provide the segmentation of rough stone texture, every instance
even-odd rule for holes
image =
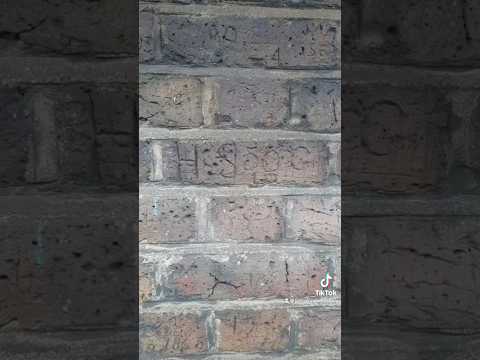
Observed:
[[[141,263],[152,264],[156,267],[156,293],[153,299],[160,300],[194,300],[198,299],[209,300],[241,299],[246,298],[281,298],[292,297],[299,298],[315,296],[315,292],[322,289],[320,282],[328,271],[334,278],[332,289],[338,287],[339,281],[335,276],[337,272],[337,258],[331,253],[316,252],[307,248],[272,247],[267,245],[250,247],[245,245],[241,247],[206,245],[199,247],[191,247],[173,250],[141,255]]]
[[[94,358],[100,360],[106,360],[114,358],[120,360],[126,360],[131,359],[132,354],[138,354],[138,331],[128,330],[119,330],[115,331],[109,330],[102,329],[96,330],[57,331],[48,333],[36,332],[8,332],[2,331],[0,334],[0,355],[2,359],[17,360],[64,360],[67,355],[69,360],[81,360]]]
[[[275,7],[294,7],[305,8],[330,7],[339,8],[341,2],[338,0],[247,0],[243,1],[235,0],[152,0],[152,2],[167,3],[190,4],[203,4],[207,5],[234,4],[262,6]]]
[[[478,218],[432,217],[393,217],[388,219],[371,217],[351,222],[346,238],[356,246],[350,249],[347,260],[351,262],[348,278],[357,284],[357,288],[349,289],[346,295],[349,299],[349,313],[354,317],[373,319],[381,318],[387,315],[390,321],[395,320],[417,327],[428,328],[470,329],[475,329],[478,324],[480,315],[476,306],[477,301],[478,271],[475,265],[476,254],[479,250],[478,241]],[[366,280],[371,291],[365,292],[360,290],[366,287]],[[435,239],[435,247],[431,246],[431,239]],[[381,285],[386,282],[391,285],[387,288]],[[429,316],[425,317],[424,312],[428,312]]]
[[[139,264],[139,304],[141,305],[152,300],[155,293],[155,272],[153,264]]]
[[[0,141],[0,228],[0,359],[130,359],[137,355],[138,333],[137,275],[138,271],[137,239],[138,228],[137,63],[137,3],[127,0],[113,1],[5,0],[0,3]]]
[[[265,310],[261,312],[255,311],[225,311],[217,313],[215,319],[219,335],[219,350],[227,352],[281,352],[286,350],[289,344],[291,327],[288,313],[284,310]]]
[[[416,3],[378,0],[361,2],[356,0],[343,1],[343,10],[348,14],[344,23],[348,26],[344,35],[344,53],[348,60],[394,64],[414,64],[438,66],[442,65],[461,66],[478,64],[479,58],[479,33],[477,23],[479,8],[478,4],[473,0],[459,1],[454,2],[446,0],[435,1],[431,0]]]
[[[2,248],[0,277],[5,284],[6,293],[2,291],[2,298],[0,302],[1,324],[7,328],[37,330],[105,326],[135,321],[135,310],[129,305],[135,299],[133,283],[123,282],[128,273],[135,270],[137,266],[136,257],[131,254],[135,247],[128,241],[137,233],[135,222],[125,223],[120,216],[120,211],[125,217],[129,211],[133,219],[136,210],[131,207],[137,203],[134,197],[102,199],[87,198],[78,200],[68,198],[52,199],[45,195],[39,197],[3,196],[4,209],[0,217],[3,230],[0,240]],[[43,209],[45,214],[38,214],[33,206],[28,214],[23,209],[33,205]],[[111,301],[112,297],[117,299],[114,307]],[[92,206],[100,210],[92,212]]]
[[[26,170],[29,154],[29,147],[32,136],[32,121],[24,109],[23,103],[25,102],[25,98],[21,94],[20,89],[10,88],[4,88],[0,93],[0,120],[2,124],[1,131],[1,151],[4,155],[1,159],[1,167],[4,169],[9,169],[9,171],[2,171],[0,183],[3,186],[22,184],[26,182]]]
[[[150,320],[140,324],[141,360],[178,360],[182,359],[223,360],[338,360],[341,352],[337,343],[339,314],[341,286],[338,197],[340,184],[340,23],[339,0],[279,0],[257,1],[177,0],[154,0],[140,3],[140,34],[141,80],[139,95],[140,261],[140,313]],[[332,277],[328,295],[320,283],[328,274]]]
[[[344,97],[349,101],[343,103],[344,120],[349,122],[344,133],[344,151],[353,154],[344,160],[344,188],[391,193],[413,193],[429,191],[441,188],[448,175],[448,156],[451,145],[448,135],[448,125],[452,120],[445,92],[437,88],[423,89],[395,88],[391,86],[377,85],[362,86],[346,85],[344,89]]]
[[[160,181],[174,183],[211,185],[244,185],[258,186],[267,184],[300,185],[327,184],[329,173],[329,162],[331,155],[325,142],[309,142],[299,141],[219,142],[191,142],[155,141],[150,143],[150,160],[144,151],[140,153],[141,158],[140,165],[148,168],[141,170],[143,174],[148,174],[149,181]]]
[[[150,76],[143,76],[140,81],[139,92],[139,98],[140,120],[143,126],[152,126],[186,128],[194,128],[203,125],[202,102],[202,84],[199,80],[190,78],[158,78]]]
[[[340,245],[340,228],[341,218],[340,210],[341,206],[340,199],[336,197],[293,197],[288,200],[286,219],[287,224],[286,237],[295,240],[305,240],[328,245]]]
[[[235,127],[242,128],[274,128],[281,127],[288,117],[289,91],[287,84],[283,81],[273,80],[266,80],[261,82],[250,80],[237,81],[229,79],[222,79],[215,82],[216,107],[214,117],[215,126],[223,128]]]
[[[138,42],[139,50],[139,59],[140,63],[151,61],[160,56],[160,43],[159,39],[154,36],[159,33],[159,24],[155,15],[149,12],[139,12],[139,38]]]
[[[166,198],[155,198],[142,196],[140,200],[139,218],[140,228],[140,234],[139,239],[141,243],[148,243],[152,244],[159,243],[178,243],[192,241],[196,239],[197,232],[196,227],[196,206],[195,202],[187,198],[176,199]]]
[[[304,310],[299,316],[300,318],[297,323],[298,341],[298,347],[303,350],[310,350],[321,349],[327,343],[340,343],[340,336],[341,320],[340,312],[325,312],[320,309],[310,309],[308,310]]]
[[[140,354],[145,353],[161,353],[169,355],[178,354],[196,354],[206,352],[208,347],[207,330],[204,319],[200,316],[193,314],[176,315],[166,314],[157,314],[147,313],[142,315],[141,319],[140,346]]]
[[[338,20],[315,20],[264,18],[221,16],[206,18],[200,18],[184,15],[157,14],[158,18],[153,20],[147,15],[141,16],[141,20],[148,23],[143,28],[152,29],[153,33],[145,31],[141,43],[145,43],[151,49],[151,39],[159,38],[161,46],[161,55],[151,58],[152,50],[141,50],[142,53],[147,53],[145,61],[155,63],[192,64],[206,66],[217,66],[215,65],[280,68],[335,68],[339,66],[340,54],[337,44],[340,30]],[[155,31],[149,23],[160,22],[160,31]]]
[[[334,133],[340,131],[341,115],[340,83],[336,81],[318,78],[294,79],[276,79],[266,78],[261,80],[249,77],[238,78],[230,77],[227,70],[224,75],[207,77],[201,76],[177,76],[158,74],[143,74],[140,83],[140,126],[145,127],[242,129],[248,128],[267,129],[304,130],[318,132]]]
[[[212,216],[211,224],[212,238],[217,241],[226,241],[233,240],[245,242],[272,242],[281,241],[283,236],[283,203],[281,199],[269,198],[214,198],[210,205]]]
[[[33,87],[25,89],[5,89],[6,96],[2,97],[6,103],[2,109],[5,126],[2,132],[4,150],[12,156],[1,157],[9,171],[2,174],[2,186],[34,184],[48,184],[50,188],[72,185],[84,185],[100,187],[131,188],[136,184],[136,145],[132,137],[136,132],[131,121],[135,113],[133,93],[117,85],[103,86],[90,85],[84,86],[73,85],[65,86]],[[105,97],[121,100],[116,107],[110,106]],[[7,126],[14,118],[16,126]]]
[[[34,4],[26,0],[15,1],[7,0],[0,5],[1,23],[0,51],[7,55],[22,54],[36,54],[79,55],[120,56],[126,54],[135,55],[137,50],[136,40],[137,20],[125,14],[137,11],[137,3],[126,0],[119,1],[85,2],[75,1],[65,2],[57,0],[53,1],[41,0]],[[99,32],[103,36],[98,36]]]
[[[335,81],[329,82],[318,79],[307,81],[296,81],[291,86],[291,118],[289,124],[291,128],[303,128],[310,129],[314,131],[320,131],[339,132],[341,125],[341,106],[340,83]]]
[[[474,260],[478,248],[477,211],[479,180],[475,141],[478,118],[478,78],[472,75],[479,61],[476,23],[478,8],[475,1],[425,1],[421,2],[367,1],[348,0],[343,2],[343,27],[342,55],[344,60],[342,109],[343,183],[342,195],[351,198],[342,204],[342,212],[349,214],[342,219],[342,247],[344,283],[342,318],[342,357],[349,359],[467,359],[477,357],[478,348],[470,335],[478,333],[478,268]]]

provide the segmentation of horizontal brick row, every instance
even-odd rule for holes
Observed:
[[[114,326],[135,325],[137,313],[133,305],[136,300],[136,282],[132,280],[137,272],[137,247],[132,241],[138,232],[136,218],[138,200],[136,196],[102,195],[71,197],[59,194],[38,196],[1,196],[0,226],[2,230],[0,237],[1,250],[0,257],[0,318],[3,324],[15,324],[18,328],[31,330],[46,329],[50,330],[103,327],[107,324]],[[133,282],[125,282],[130,278]],[[131,219],[131,223],[124,220]]]
[[[287,308],[253,309],[230,309],[226,310],[173,313],[168,311],[151,313],[147,312],[141,315],[140,348],[142,358],[148,358],[149,353],[158,356],[235,352],[251,353],[256,352],[272,352],[279,353],[291,350],[305,351],[336,350],[340,340],[340,312],[318,308],[299,309],[291,310]]]
[[[348,308],[348,319],[372,322],[383,319],[386,313],[391,321],[398,321],[419,328],[434,328],[463,333],[477,330],[480,317],[480,311],[477,305],[480,271],[477,264],[480,248],[480,227],[479,216],[440,216],[414,215],[396,216],[391,214],[387,217],[377,216],[368,216],[364,214],[360,217],[344,217],[343,222],[342,242],[350,245],[344,248],[345,273],[349,281],[358,285],[346,289],[344,298]]]
[[[316,79],[286,80],[216,77],[202,77],[168,76],[143,74],[140,80],[140,126],[154,127],[195,128],[199,127],[225,129],[234,128],[253,128],[301,130],[324,132],[336,132],[340,130],[341,116],[340,82],[335,80]]]
[[[0,89],[1,98],[0,118],[6,125],[0,132],[2,143],[2,168],[6,170],[0,174],[0,186],[13,186],[29,184],[66,184],[131,187],[136,186],[137,180],[136,104],[134,91],[127,86],[104,85],[100,86],[88,85],[48,86],[50,87],[8,88]]]
[[[353,190],[366,192],[371,191],[389,193],[422,193],[429,192],[478,193],[480,189],[478,174],[480,167],[480,148],[476,140],[479,135],[479,129],[476,123],[480,108],[480,98],[477,90],[444,89],[436,86],[423,85],[418,87],[381,85],[371,83],[360,85],[345,85],[344,89],[342,145],[346,156],[343,160],[343,183],[345,192]]]
[[[478,65],[480,58],[480,42],[480,29],[479,25],[480,5],[476,0],[468,0],[457,2],[446,0],[415,2],[417,3],[378,0],[362,2],[354,0],[342,1],[343,37],[342,41],[343,55],[347,61],[371,63],[426,65],[434,67]]]
[[[261,245],[222,245],[210,244],[198,246],[189,245],[183,248],[163,248],[155,250],[142,248],[140,257],[142,282],[141,297],[143,302],[149,302],[183,300],[218,300],[280,298],[303,298],[319,296],[317,292],[323,289],[339,289],[341,279],[338,256],[335,251],[300,247]],[[329,273],[331,278],[329,283],[322,287],[321,282]]]
[[[192,5],[196,4],[203,5],[236,5],[255,6],[278,7],[307,8],[318,8],[329,7],[336,8],[340,7],[341,1],[339,0],[239,0],[168,0],[148,0],[148,2],[155,3],[169,3],[187,5]]]
[[[340,21],[333,19],[315,19],[241,16],[237,14],[217,16],[206,15],[202,16],[163,14],[156,13],[154,8],[147,7],[140,10],[140,31],[139,50],[141,63],[176,64],[210,66],[269,67],[270,68],[320,68],[331,69],[339,67],[340,59]]]
[[[4,0],[0,5],[0,33],[5,34],[2,40],[2,51],[8,55],[12,55],[12,48],[16,53],[29,54],[86,55],[131,56],[137,54],[137,40],[138,24],[134,16],[123,16],[137,12],[138,4],[128,0],[93,2],[53,2],[46,0],[40,0],[33,3],[28,1]],[[98,36],[99,32],[103,36]]]
[[[336,196],[233,196],[225,197],[199,198],[163,196],[159,197],[142,195],[140,199],[140,243],[149,244],[199,242],[263,242],[267,243],[289,241],[307,241],[327,245],[340,245],[340,199]]]
[[[221,141],[193,141],[185,140],[173,141],[147,140],[140,143],[140,182],[152,181],[167,184],[222,185],[243,185],[258,186],[270,184],[287,185],[326,185],[338,183],[340,171],[340,153],[338,144],[324,141],[281,140],[277,141]]]

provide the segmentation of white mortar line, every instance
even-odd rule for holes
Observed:
[[[200,197],[205,196],[209,197],[228,196],[290,196],[311,195],[334,196],[339,196],[341,192],[340,186],[336,185],[332,186],[318,187],[285,187],[265,186],[256,188],[245,186],[227,186],[213,187],[191,186],[168,186],[149,183],[140,184],[139,190],[140,196],[154,196],[176,198],[197,196]]]
[[[241,78],[249,78],[256,79],[260,78],[275,79],[283,79],[287,80],[291,79],[316,78],[336,80],[341,80],[341,70],[322,70],[318,69],[306,70],[283,70],[275,69],[224,67],[191,67],[175,65],[144,65],[139,65],[139,74],[146,74],[175,75],[191,76],[215,77]]]
[[[255,141],[290,140],[322,141],[341,142],[341,137],[339,133],[319,133],[295,131],[281,130],[253,129],[237,129],[233,130],[213,129],[199,129],[171,130],[163,128],[153,128],[141,127],[139,130],[139,136],[140,140],[154,139],[163,140],[171,140],[169,139],[180,140],[186,139],[193,140],[213,140],[225,142],[226,141]]]
[[[143,307],[144,313],[160,313],[164,312],[175,313],[193,312],[213,310],[218,311],[236,309],[254,310],[269,309],[287,309],[294,308],[299,309],[313,307],[323,307],[326,311],[339,309],[341,303],[340,296],[333,296],[329,297],[314,297],[307,299],[298,299],[293,303],[288,303],[283,299],[261,300],[227,300],[211,302],[191,301],[193,302],[163,302],[145,306]]]
[[[140,2],[139,7],[140,11],[151,10],[158,14],[177,15],[212,16],[218,17],[223,16],[248,17],[255,18],[274,18],[297,19],[315,19],[341,21],[341,13],[340,9],[324,9],[313,8],[305,9],[283,8],[274,8],[255,6],[248,6],[228,4],[216,5],[182,5],[146,2]]]

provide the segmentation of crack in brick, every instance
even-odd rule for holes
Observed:
[[[289,268],[287,260],[285,260],[285,277],[287,284],[289,281]]]
[[[210,273],[209,274],[210,276],[214,278],[215,282],[211,289],[210,293],[208,297],[213,296],[216,288],[219,285],[224,285],[232,287],[236,290],[237,290],[242,286],[240,285],[236,285],[232,283],[227,281],[219,280],[214,274]]]

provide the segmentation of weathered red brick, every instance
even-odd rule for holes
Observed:
[[[216,325],[218,333],[218,350],[226,352],[278,352],[285,351],[289,345],[291,329],[289,315],[285,309],[279,309],[277,310],[232,310],[216,312]]]
[[[141,173],[142,177],[151,181],[156,181],[191,184],[216,185],[238,185],[243,184],[255,186],[270,184],[279,184],[286,185],[293,184],[304,185],[325,184],[329,181],[331,156],[326,142],[318,141],[287,140],[281,141],[235,142],[158,141],[151,140],[144,150],[140,152]]]
[[[299,197],[289,197],[288,204],[288,211],[286,216],[287,228],[287,238],[294,240],[304,240],[321,243],[329,245],[340,245],[340,228],[341,222],[340,211],[341,205],[340,198],[335,196],[303,196]]]
[[[313,309],[303,310],[301,311],[297,320],[297,347],[302,350],[308,351],[319,350],[327,344],[339,344],[340,341],[341,317],[340,311],[326,311],[321,308],[315,308]]]
[[[282,199],[278,198],[233,197],[223,198],[219,197],[212,200],[210,204],[212,235],[214,241],[223,241],[234,240],[246,242],[264,242],[281,241],[283,236],[283,209],[284,203]]]
[[[328,271],[334,278],[337,274],[336,263],[336,257],[332,254],[314,251],[307,248],[289,247],[274,247],[267,245],[253,245],[229,246],[212,244],[179,249],[163,250],[148,256],[148,262],[158,264],[159,268],[157,276],[158,282],[157,287],[165,300],[182,300],[204,299],[217,300],[255,298],[284,298],[292,296],[299,298],[315,296],[317,290],[321,289],[320,282]],[[334,282],[333,287],[336,288],[338,284]]]
[[[168,313],[144,313],[141,315],[140,350],[141,353],[152,353],[157,355],[194,354],[205,353],[208,349],[208,337],[205,316],[193,313],[178,314]]]
[[[194,200],[186,198],[172,198],[144,196],[140,197],[139,238],[140,242],[152,244],[159,243],[172,243],[193,241],[197,238],[196,205]]]

